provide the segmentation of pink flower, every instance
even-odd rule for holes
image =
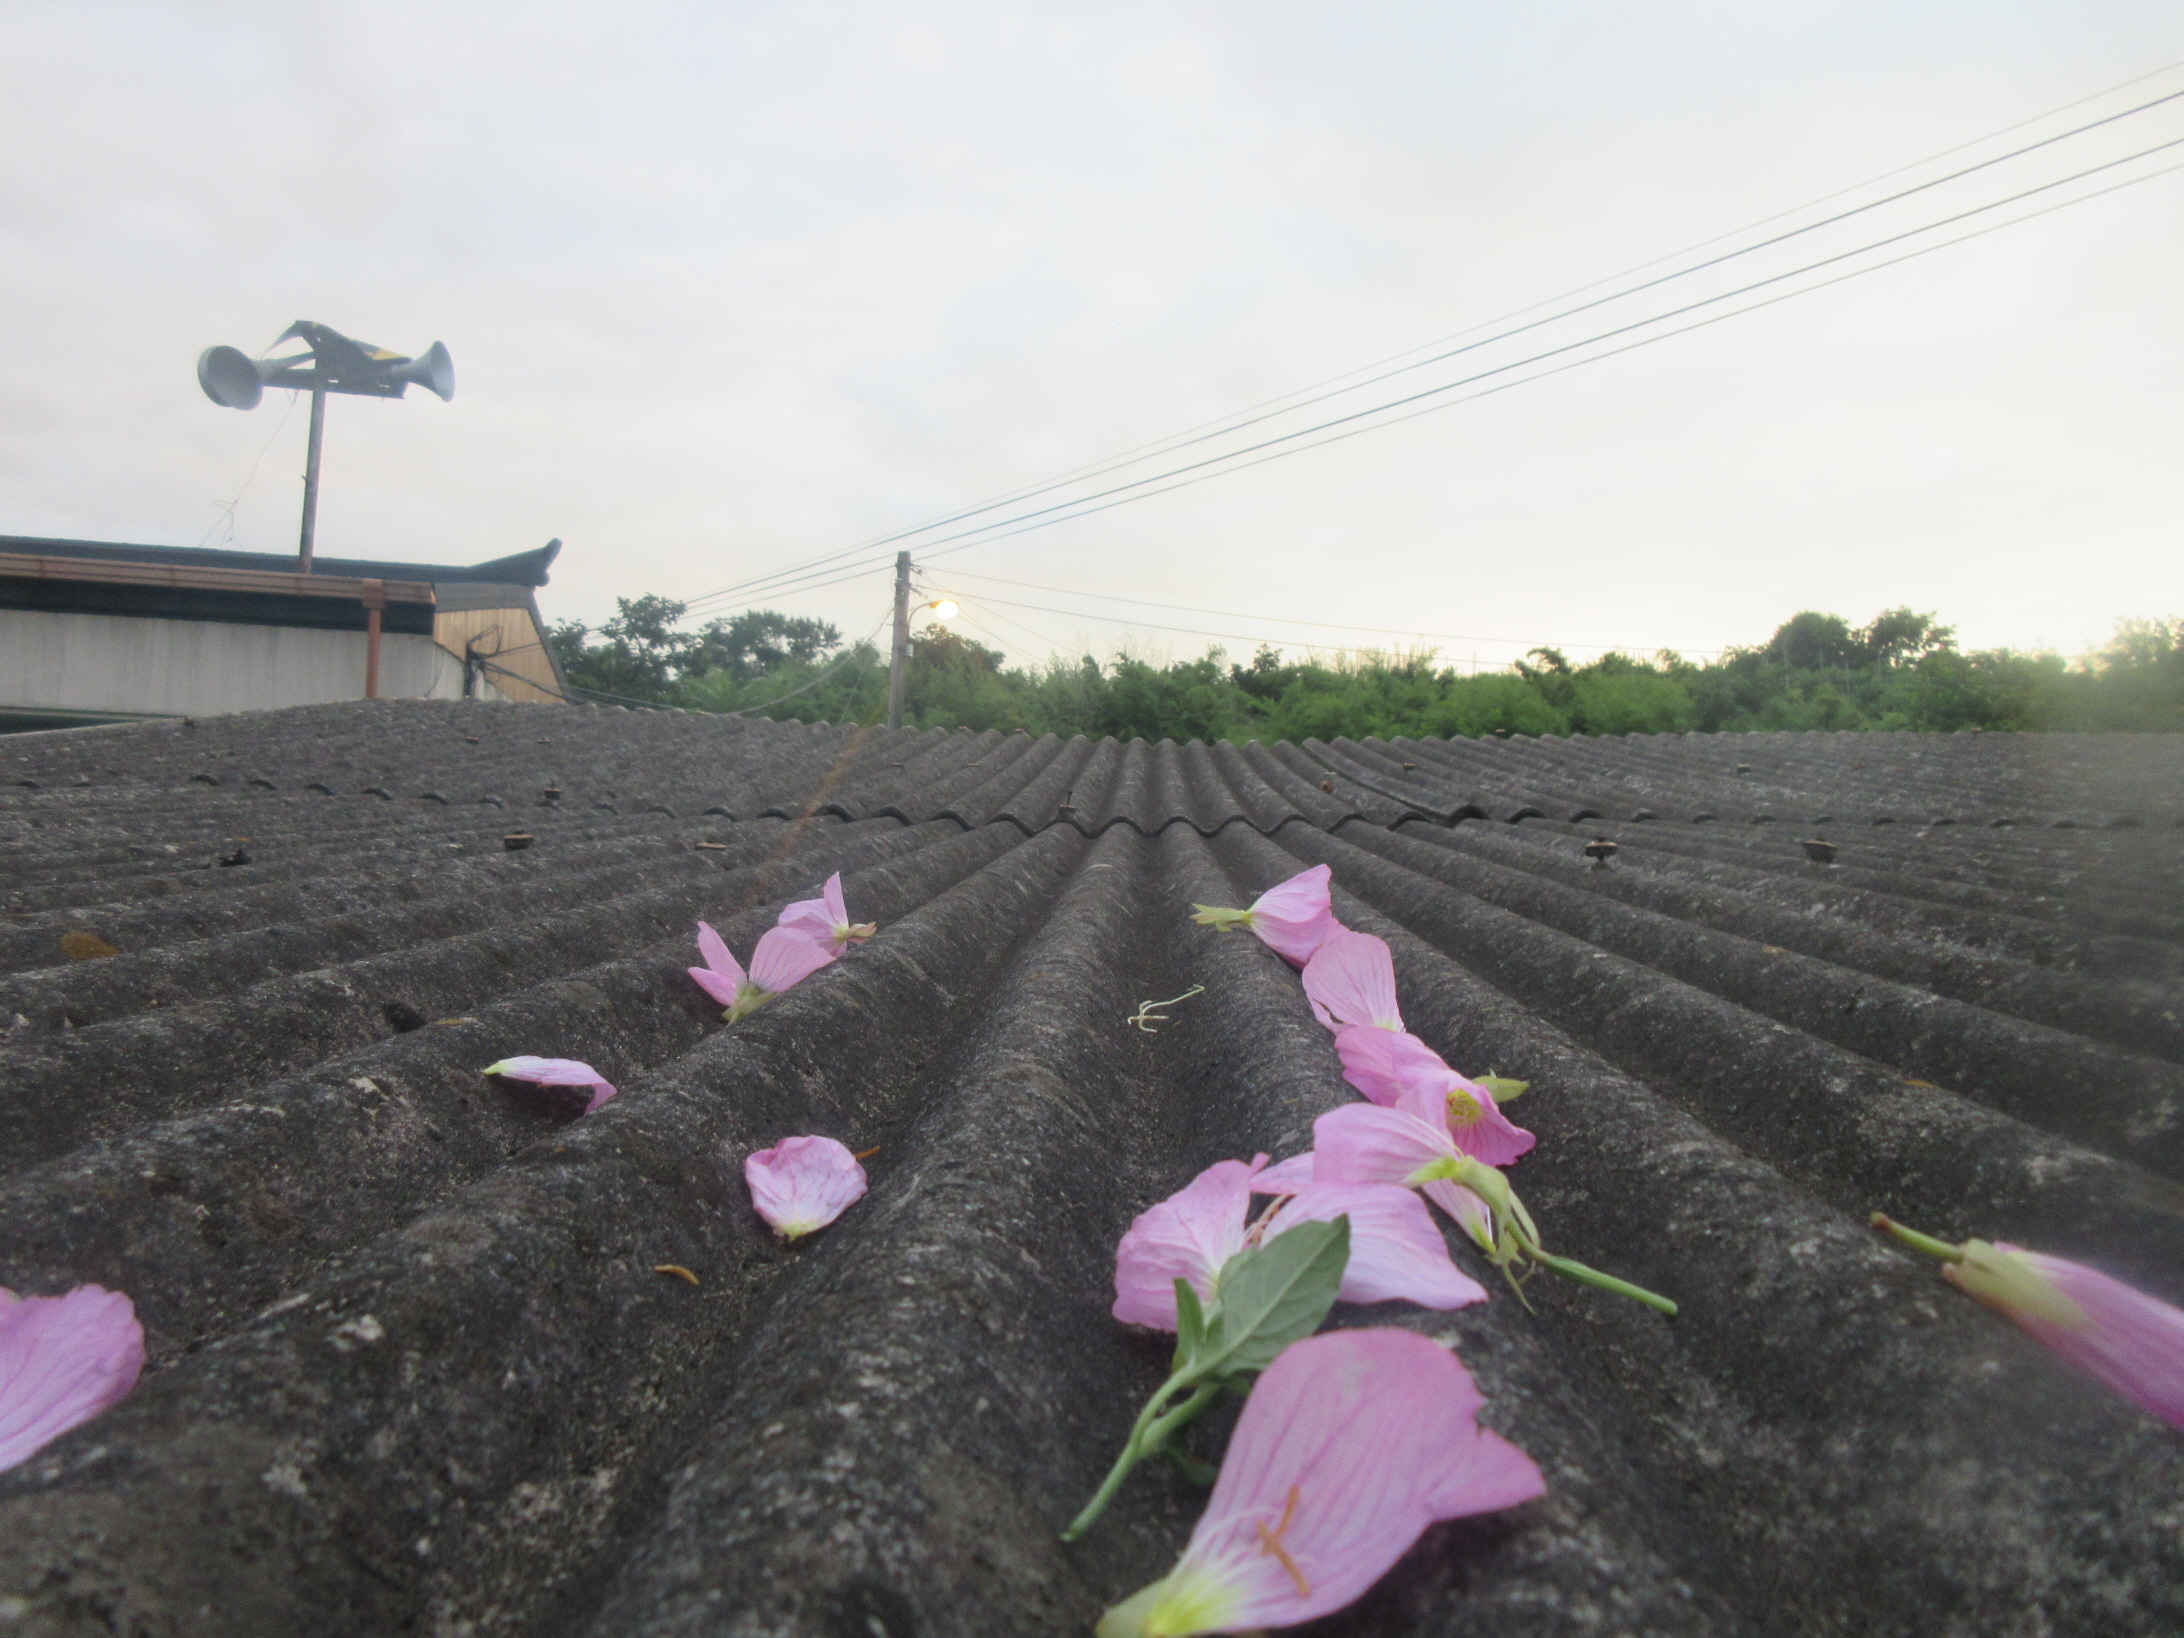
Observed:
[[[1536,1138],[1503,1117],[1490,1091],[1454,1071],[1424,1043],[1411,1033],[1350,1025],[1336,1031],[1336,1045],[1344,1063],[1346,1080],[1378,1105],[1394,1105],[1413,1087],[1443,1098],[1448,1129],[1457,1148],[1490,1165],[1506,1166],[1534,1147]]]
[[[851,924],[842,892],[840,873],[836,872],[828,878],[821,897],[790,903],[780,913],[777,926],[799,929],[837,955],[848,945],[875,936],[876,923]]]
[[[485,1067],[480,1073],[538,1085],[591,1087],[592,1094],[583,1112],[588,1115],[617,1094],[617,1089],[588,1065],[579,1061],[518,1055]]]
[[[1290,1345],[1260,1378],[1240,1415],[1210,1501],[1173,1572],[1107,1612],[1097,1638],[1165,1638],[1293,1625],[1342,1608],[1363,1594],[1433,1522],[1512,1506],[1544,1493],[1544,1480],[1525,1454],[1475,1421],[1482,1399],[1461,1361],[1429,1339],[1396,1329],[1327,1332]]]
[[[1212,1302],[1220,1269],[1244,1247],[1253,1177],[1267,1162],[1262,1154],[1249,1163],[1231,1160],[1214,1163],[1181,1190],[1136,1217],[1117,1250],[1115,1319],[1173,1332],[1178,1327],[1174,1279],[1185,1278],[1204,1304]]]
[[[1304,966],[1336,924],[1331,911],[1329,888],[1332,868],[1321,863],[1269,889],[1243,911],[1195,904],[1195,922],[1223,929],[1232,926],[1246,927],[1293,965]]]
[[[1267,1158],[1262,1154],[1250,1162],[1222,1161],[1207,1169],[1182,1190],[1137,1217],[1117,1251],[1115,1318],[1168,1331],[1178,1329],[1174,1280],[1184,1278],[1205,1306],[1215,1301],[1220,1273],[1233,1256],[1303,1221],[1350,1217],[1350,1256],[1338,1299],[1358,1304],[1401,1299],[1444,1310],[1484,1299],[1484,1290],[1456,1270],[1422,1203],[1405,1188],[1326,1184],[1304,1187],[1256,1234],[1249,1223],[1249,1202]]]
[[[698,944],[707,966],[688,968],[690,975],[716,1000],[724,1004],[727,1021],[737,1021],[834,959],[835,951],[799,927],[776,926],[761,937],[754,950],[751,969],[747,976],[712,926],[700,920]]]
[[[746,1156],[744,1171],[757,1213],[786,1240],[793,1240],[830,1224],[867,1192],[867,1177],[857,1159],[839,1141],[821,1136],[792,1136],[765,1150]]]
[[[2009,1244],[1971,1240],[1965,1244],[1963,1261],[1944,1266],[1943,1276],[2006,1315],[2028,1334],[2160,1420],[2184,1429],[2184,1313],[2094,1269]]]
[[[1330,931],[1303,968],[1303,984],[1316,1016],[1331,1029],[1367,1025],[1399,1032],[1404,1028],[1397,1004],[1391,954],[1384,940],[1337,926]]]
[[[2028,1334],[2160,1420],[2184,1429],[2184,1313],[2096,1270],[2004,1242],[1991,1243],[1974,1239],[1957,1246],[1910,1229],[1876,1212],[1870,1222],[1914,1249],[1944,1260],[1943,1275],[1966,1292],[2004,1314]]]
[[[60,1297],[22,1297],[0,1287],[0,1472],[17,1465],[59,1435],[101,1414],[132,1392],[144,1361],[143,1333],[128,1296],[85,1284]]]
[[[1431,1309],[1448,1310],[1485,1300],[1486,1290],[1454,1267],[1446,1243],[1422,1200],[1409,1189],[1381,1184],[1314,1183],[1285,1202],[1264,1231],[1263,1241],[1270,1241],[1299,1222],[1350,1218],[1350,1253],[1337,1300],[1361,1304],[1403,1299]]]
[[[1395,1184],[1419,1188],[1454,1219],[1481,1248],[1493,1252],[1498,1241],[1492,1208],[1469,1189],[1444,1177],[1417,1181],[1420,1172],[1462,1154],[1440,1114],[1441,1102],[1428,1088],[1408,1088],[1395,1108],[1366,1104],[1345,1105],[1316,1120],[1312,1176],[1316,1181]]]

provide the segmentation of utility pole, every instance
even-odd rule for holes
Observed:
[[[911,554],[906,550],[897,553],[896,568],[893,642],[889,678],[887,725],[890,729],[902,728],[909,646],[909,611],[911,580]]]
[[[308,575],[314,573],[315,519],[318,496],[326,391],[322,384],[312,389],[299,556],[299,573]]]

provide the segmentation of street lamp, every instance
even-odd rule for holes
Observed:
[[[412,358],[351,339],[323,325],[299,319],[273,343],[274,349],[292,338],[306,343],[302,352],[253,360],[236,347],[209,347],[198,359],[197,372],[202,389],[216,404],[244,411],[257,406],[266,385],[310,390],[312,399],[299,553],[299,573],[312,573],[325,396],[329,392],[400,399],[412,382],[425,387],[445,401],[452,399],[454,382],[451,358],[445,346],[436,340],[422,357]]]

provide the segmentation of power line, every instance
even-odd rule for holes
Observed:
[[[1341,441],[1499,393],[1715,324],[1836,284],[2048,214],[2061,209],[2184,169],[2184,164],[2169,166],[1996,224],[1859,269],[1855,269],[1798,290],[1782,293],[1725,314],[1718,314],[1654,336],[1643,337],[1603,353],[1570,361],[1513,381],[1503,382],[1464,397],[1425,406],[1402,416],[1337,433],[1314,443],[1262,455],[1256,460],[1185,478],[1164,488],[1131,495],[1061,517],[1044,518],[1003,534],[989,534],[946,550],[958,551],[1061,523],[1207,481],[1252,467]],[[940,551],[930,556],[948,555]]]
[[[1102,462],[1095,462],[1040,484],[1017,490],[1006,496],[937,519],[915,528],[865,542],[861,545],[850,547],[786,568],[771,575],[763,576],[706,594],[690,600],[693,605],[746,590],[756,590],[763,588],[768,592],[792,589],[796,581],[810,578],[810,571],[864,551],[905,540],[947,525],[1019,502],[1024,499],[1081,481],[1088,477],[1099,476],[1180,448],[1184,448],[1260,423],[1277,415],[1308,407],[1312,404],[1375,384],[1392,376],[1428,366],[1511,337],[1578,314],[1684,277],[1779,244],[1912,196],[2030,153],[2160,106],[2184,97],[2184,90],[2154,98],[2134,106],[2075,127],[1949,173],[1844,211],[1823,219],[1707,260],[1603,296],[1569,309],[1512,328],[1467,344],[1450,352],[1414,362],[1363,381],[1357,381],[1331,392],[1321,392],[1315,397],[1305,397],[1299,402],[1290,403],[1286,400],[1298,399],[1301,394],[1318,393],[1318,387],[1307,387],[1243,411],[1237,412],[1164,439],[1157,440]],[[1526,313],[1536,311],[1538,307],[1553,305],[1605,283],[1615,282],[1632,274],[1705,248],[1761,226],[1793,216],[1802,211],[1854,192],[1863,187],[1871,186],[1960,152],[2058,114],[2156,77],[2184,64],[2171,64],[2090,96],[2048,111],[1955,147],[1912,163],[1850,187],[1767,218],[1741,229],[1737,229],[1703,242],[1684,251],[1675,252],[1627,271],[1579,288],[1561,297],[1550,298],[1546,301],[1521,309],[1498,320],[1490,320],[1466,330],[1456,332],[1445,340],[1472,333],[1476,329],[1504,323],[1510,318],[1520,317]],[[1929,224],[1928,228],[1911,231],[1930,231],[1932,227],[1944,225],[1949,221],[1962,218],[1947,218],[1941,223]],[[1345,380],[1347,376],[1335,376],[1320,384],[1322,386]],[[1347,373],[1353,375],[1379,367],[1377,363]],[[1408,355],[1399,353],[1379,362],[1384,364]],[[1748,286],[1729,295],[1739,294],[1757,286]],[[1439,341],[1422,344],[1427,347],[1440,345]],[[1290,436],[1302,436],[1318,428],[1311,428],[1302,433]],[[1160,479],[1156,478],[1142,481],[1156,482]],[[1659,317],[1676,316],[1673,312]],[[1269,408],[1276,405],[1285,406],[1279,409]],[[1087,500],[1098,497],[1080,497]],[[1997,202],[2007,204],[2013,200]],[[1218,430],[1205,431],[1205,427]],[[1000,520],[1003,524],[1013,520]],[[1247,450],[1234,453],[1250,453]],[[1878,243],[1891,242],[1884,239]],[[1716,300],[1728,298],[1717,296]],[[1997,208],[1991,205],[1983,208]]]
[[[1394,410],[1613,339],[1851,259],[2009,205],[2184,144],[2184,137],[2178,137],[1975,207],[1867,243],[1664,312],[1615,326],[1610,329],[1448,382],[1267,439],[1126,483],[927,542],[922,549],[927,560],[1062,521],[1186,486],[1195,479],[1148,491],[1147,487],[1193,473],[1217,476],[1339,440],[1327,439],[1247,462],[1241,458],[1272,450],[1316,434],[1380,416]],[[1774,304],[1778,301],[1843,281],[1837,277],[1689,325],[1522,379],[1535,380],[1580,364],[1614,356],[1643,345]],[[1954,240],[1943,241],[1853,272],[1844,278],[1874,271],[1979,235],[1970,233]],[[2062,203],[2080,203],[2117,189],[2108,187]],[[2122,186],[2153,179],[2168,172],[2163,170],[2127,180]],[[1397,417],[1355,430],[1370,431],[1411,417]],[[2041,210],[2013,220],[2030,220],[2047,212]],[[1202,473],[1208,467],[1222,467],[1222,472]],[[1496,391],[1523,381],[1502,384]],[[1105,506],[1088,504],[1106,500]]]
[[[1285,443],[1287,439],[1271,440],[1254,448],[1270,451],[1251,461],[1236,461],[1235,456],[1251,453],[1251,450],[1235,451],[1214,461],[1195,463],[1193,467],[1177,469],[1178,473],[1191,473],[1195,475],[1181,477],[1179,481],[1157,489],[1145,490],[1138,484],[1123,487],[1138,492],[1121,494],[1119,498],[1107,500],[1104,504],[1095,506],[1084,505],[1080,502],[1068,503],[1079,509],[1055,508],[1042,509],[1040,513],[1027,514],[1031,521],[1022,522],[1022,527],[999,533],[992,532],[1000,528],[999,524],[967,532],[972,537],[956,545],[948,545],[944,542],[934,544],[943,546],[944,550],[927,554],[931,556],[946,555],[950,552],[965,550],[973,546],[988,544],[1020,534],[1079,518],[1156,495],[1168,493],[1254,466],[1338,442],[1405,421],[1489,396],[1591,363],[1599,362],[1661,341],[1774,305],[1798,295],[1806,294],[1873,272],[1946,248],[2047,215],[2072,205],[2083,203],[2110,193],[2173,173],[2179,169],[2184,169],[2184,165],[2172,165],[2152,171],[2140,176],[2129,178],[2069,199],[2059,201],[2003,222],[1990,224],[1953,238],[1913,249],[1901,255],[1883,260],[1861,268],[1856,268],[1810,285],[1777,294],[1725,313],[1714,314],[1688,325],[1631,341],[1622,346],[1562,363],[1514,380],[1501,382],[1460,398],[1423,406],[1413,410],[1408,414],[1373,422],[1369,425],[1352,427],[1311,443],[1291,448],[1270,449],[1270,445]],[[1947,225],[1949,221],[1960,221],[1969,216],[1980,214],[1987,210],[2000,207],[2099,172],[2184,143],[2184,138],[2178,138],[2117,160],[2092,167],[2068,177],[2024,191],[2018,195],[1964,212],[1956,216],[1893,236],[1896,241]],[[1190,635],[1208,636],[1228,641],[1263,641],[1295,645],[1296,640],[1267,638],[1236,633],[1167,625],[1156,625],[1152,622],[1120,620],[1113,617],[1090,614],[1084,611],[1052,609],[1041,605],[1013,604],[1013,606],[1030,610],[1076,616],[1100,620],[1108,623],[1145,625],[1155,629],[1169,630]],[[1288,619],[1284,617],[1243,615],[1228,611],[1206,610],[1187,606],[1156,603],[1150,600],[1129,598],[1114,598],[1110,600],[1134,603],[1138,605],[1174,609],[1180,612],[1201,612],[1221,618],[1234,618],[1248,620],[1265,619],[1272,623],[1293,624],[1306,624],[1353,631],[1382,630],[1389,634],[1396,634],[1393,628],[1346,627],[1330,622],[1317,622]],[[1484,372],[1478,376],[1454,383],[1381,406],[1376,410],[1361,411],[1355,415],[1336,419],[1288,437],[1306,436],[1311,432],[1342,426],[1346,422],[1361,419],[1407,403],[1414,403],[1419,399],[1431,396],[1503,371]],[[1792,277],[1801,272],[1806,272],[1866,252],[1892,241],[1883,239],[1851,252],[1846,252],[1772,279],[1760,281],[1728,295],[1744,294],[1785,277]],[[1575,343],[1568,347],[1552,350],[1501,369],[1519,368],[1526,363],[1537,362],[1588,343]],[[848,574],[823,582],[823,584],[835,584],[874,572],[884,565],[872,564]],[[1669,317],[1678,316],[1673,312],[1622,327],[1622,332],[1607,332],[1611,335],[1645,327]],[[1447,639],[1455,641],[1478,641],[1502,643],[1513,643],[1520,640],[1466,636],[1454,636]],[[1106,594],[1089,594],[1074,592],[1064,588],[1034,588],[1054,590],[1066,595],[1082,595],[1101,596]],[[1007,582],[1000,577],[969,575],[974,579],[984,578],[1003,583],[1029,585],[1033,583]],[[1711,298],[1709,302],[1696,303],[1678,311],[1686,312],[1710,304],[1711,300],[1724,298]],[[1209,465],[1218,466],[1219,470],[1198,472],[1195,468]],[[1157,476],[1143,482],[1157,482],[1160,476],[1176,476],[1177,472]],[[1000,603],[1001,599],[982,597],[981,602]],[[1064,512],[1062,516],[1043,515],[1058,510]],[[1589,649],[1597,645],[1563,645]],[[1418,636],[1430,636],[1435,634],[1421,632]],[[1594,337],[1593,342],[1605,337]],[[1225,466],[1222,462],[1235,462]],[[1005,523],[1018,520],[1001,520]],[[804,589],[819,589],[818,586]]]
[[[1396,376],[1464,355],[1496,343],[1598,308],[1631,295],[1659,287],[1690,275],[1787,242],[1826,227],[1834,225],[1953,181],[2076,136],[2184,97],[2184,90],[2179,90],[2086,124],[1963,168],[1942,176],[1838,213],[1820,221],[1787,231],[1756,243],[1712,258],[1607,295],[1599,297],[1564,311],[1540,318],[1433,356],[1401,367],[1336,390],[1309,397],[1284,409],[1261,414],[1240,422],[1220,433],[1208,433],[1173,445],[1172,449],[1188,448],[1234,431],[1239,431],[1289,413],[1392,379]],[[1909,230],[1904,234],[1881,240],[1858,251],[1846,252],[1840,256],[1785,274],[1781,274],[1721,295],[1708,298],[1703,302],[1677,309],[1659,317],[1673,317],[1700,306],[1727,299],[1804,271],[1810,271],[1812,267],[1828,265],[1831,261],[1862,253],[1863,249],[1869,249],[1892,242],[1897,238],[1910,236],[1962,219],[1962,215],[1948,218],[1923,228]],[[1147,457],[1138,457],[1130,460],[1118,462],[1092,475],[1097,476],[1113,471],[1118,471]],[[1971,214],[2012,202],[2027,195],[2020,194],[1996,203],[1976,208]],[[989,505],[960,515],[954,521],[974,515],[979,511],[998,509]],[[1638,321],[1628,328],[1640,327],[1647,323],[1658,322],[1657,318]],[[1248,453],[1261,446],[1251,446],[1237,453]],[[1617,330],[1606,333],[1610,335],[1623,333]],[[909,537],[905,535],[894,537],[898,540]],[[1304,432],[1286,436],[1303,436]],[[1450,390],[1445,386],[1435,391]],[[1370,414],[1374,411],[1365,411],[1358,414]],[[1305,433],[1320,429],[1308,428]],[[1064,486],[1057,484],[1048,487],[1056,488]],[[2091,173],[2081,171],[2080,176]],[[1571,346],[1584,345],[1574,342]],[[926,531],[910,531],[917,534]],[[1102,494],[1115,492],[1105,490]]]

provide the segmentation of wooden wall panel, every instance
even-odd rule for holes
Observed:
[[[474,639],[479,653],[503,669],[487,673],[488,680],[514,702],[566,703],[543,645],[543,635],[525,608],[442,611],[435,618],[435,640],[459,656]]]

